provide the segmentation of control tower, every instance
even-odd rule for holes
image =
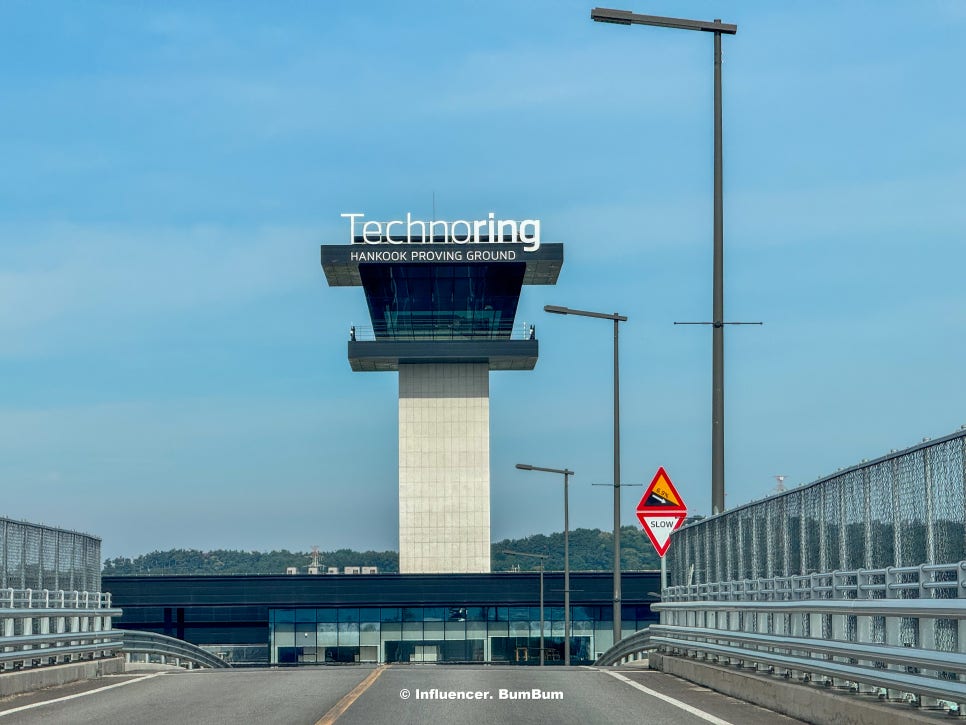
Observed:
[[[350,237],[352,244],[321,246],[321,265],[329,286],[362,286],[371,318],[371,329],[352,328],[347,355],[353,372],[399,372],[399,564],[401,573],[477,573],[490,571],[489,371],[494,370],[533,370],[539,354],[534,329],[514,322],[523,284],[555,285],[563,262],[563,244],[540,242],[519,234],[481,234],[482,222],[476,223],[475,237],[469,222],[452,222],[467,225],[463,242],[455,233],[411,235],[411,227],[426,223],[410,222],[405,237],[377,233]]]

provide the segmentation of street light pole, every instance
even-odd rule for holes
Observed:
[[[615,645],[622,637],[622,607],[621,554],[620,540],[621,536],[621,521],[620,514],[621,500],[620,429],[619,360],[619,327],[620,317],[614,314],[614,353],[613,357],[614,413],[613,458],[614,502],[613,568],[614,572],[613,581],[613,637]]]
[[[569,666],[571,659],[570,633],[571,629],[570,594],[569,541],[569,477],[575,473],[568,469],[558,469],[535,466],[527,464],[516,464],[516,468],[521,470],[547,472],[563,475],[564,479],[564,631],[564,664]]]
[[[712,406],[712,513],[724,512],[724,324],[723,295],[723,178],[721,62],[721,34],[737,34],[737,25],[723,23],[718,18],[712,22],[637,14],[627,11],[599,8],[594,8],[591,13],[593,21],[626,25],[633,24],[712,32],[714,36],[714,141],[713,164],[714,169],[713,210],[713,270]]]
[[[565,470],[564,474],[564,562],[565,566],[564,575],[564,600],[565,620],[564,664],[568,667],[571,663],[571,626],[570,593],[569,543],[569,476],[572,472]]]
[[[546,305],[543,309],[549,313],[581,316],[613,320],[614,324],[614,480],[613,584],[613,636],[615,645],[621,638],[622,625],[621,618],[621,569],[620,546],[620,492],[621,480],[620,457],[620,419],[619,396],[619,322],[626,322],[628,318],[617,313],[608,314],[574,309],[560,306]]]
[[[713,283],[712,374],[713,378],[712,423],[712,513],[716,514],[725,511],[724,454],[724,334],[723,285],[723,178],[721,70],[721,32],[715,31],[714,36],[714,183],[713,234]]]

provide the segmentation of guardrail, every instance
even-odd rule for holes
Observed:
[[[647,652],[656,649],[658,645],[652,640],[650,626],[645,628],[621,640],[599,656],[594,664],[598,666],[609,666],[643,658]]]
[[[110,595],[106,593],[79,591],[16,589],[0,589],[0,671],[13,670],[115,656],[121,649],[121,633],[111,628],[111,618],[122,614],[121,609],[111,607]]]
[[[947,707],[966,714],[966,587],[966,562],[951,564],[848,571],[666,588],[663,602],[651,606],[661,613],[661,624],[650,626],[650,643],[666,652],[746,667],[804,681],[813,681],[898,700],[915,701],[918,705]]]
[[[935,596],[942,599],[966,597],[966,562],[841,571],[735,581],[668,587],[663,592],[663,601],[698,601],[702,600],[731,601],[790,599],[790,600],[908,598],[928,599]]]
[[[199,646],[178,639],[157,633],[135,630],[116,630],[123,634],[123,650],[128,662],[136,662],[143,656],[147,662],[153,657],[159,657],[165,663],[169,658],[174,660],[173,664],[182,665],[182,661],[202,667],[217,668],[229,668],[233,666]]]
[[[51,608],[58,607],[64,609],[103,609],[111,607],[111,594],[106,592],[73,591],[38,589],[18,589],[8,588],[0,590],[0,610],[22,608]]]

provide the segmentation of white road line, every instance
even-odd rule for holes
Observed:
[[[58,698],[35,703],[7,710],[0,711],[0,717],[4,717],[8,715],[28,710],[47,705],[66,701],[90,695],[111,689],[143,681],[164,674],[163,672],[158,672],[111,685]]]
[[[651,696],[668,703],[715,725],[732,725],[732,723],[705,712],[695,707],[669,696],[646,687],[616,672],[604,670],[600,670],[607,674]]]

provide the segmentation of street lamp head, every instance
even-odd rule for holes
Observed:
[[[710,32],[735,35],[738,27],[734,24],[722,23],[719,18],[712,21],[706,21],[639,14],[628,11],[604,8],[594,8],[591,12],[591,18],[595,21],[605,23],[628,25],[632,24]]]
[[[630,14],[629,11],[620,11],[606,10],[598,8],[594,8],[591,12],[591,19],[597,22],[627,25],[631,25],[630,19],[614,15],[615,12],[627,13]]]
[[[544,308],[545,312],[566,315],[570,313],[570,309],[566,307],[561,306],[549,305],[545,305]]]
[[[515,467],[518,469],[523,470],[529,470],[527,471],[533,470],[533,466],[528,464],[522,464],[518,463]]]

